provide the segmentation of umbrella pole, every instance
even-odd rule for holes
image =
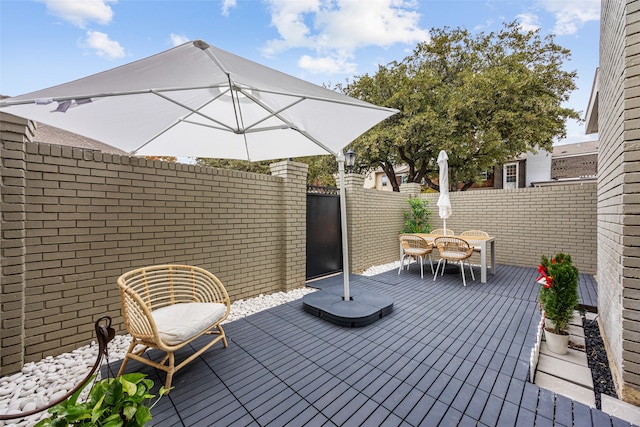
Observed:
[[[343,266],[344,288],[344,295],[343,297],[344,301],[350,301],[349,286],[349,271],[348,248],[347,221],[346,218],[346,203],[344,169],[345,158],[341,150],[336,157],[337,162],[338,160],[340,200],[341,222],[342,245],[343,257]]]

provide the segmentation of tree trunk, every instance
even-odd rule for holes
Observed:
[[[384,162],[380,162],[380,165],[388,178],[391,184],[392,188],[394,192],[399,192],[400,190],[395,175],[395,171],[394,167],[390,163]]]

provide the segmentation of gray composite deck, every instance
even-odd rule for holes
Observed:
[[[501,265],[487,283],[469,282],[465,289],[458,274],[446,274],[435,282],[427,274],[422,280],[415,264],[409,272],[390,271],[373,277],[351,276],[351,285],[390,294],[396,303],[391,314],[364,328],[347,328],[334,325],[303,311],[301,301],[291,302],[227,324],[228,349],[216,346],[174,376],[174,389],[152,410],[154,426],[527,426],[630,426],[626,422],[528,383],[528,362],[539,316],[536,304],[536,269]],[[580,275],[581,304],[596,307],[596,285],[592,276]],[[158,386],[164,383],[164,375],[132,362],[127,370],[147,372]],[[342,286],[342,275],[313,282],[314,286]]]

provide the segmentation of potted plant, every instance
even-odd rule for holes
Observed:
[[[153,381],[146,378],[146,374],[136,373],[131,373],[114,378],[109,378],[98,381],[94,384],[87,399],[82,402],[78,402],[81,392],[93,381],[95,375],[88,381],[75,393],[66,400],[49,409],[50,417],[42,420],[35,425],[39,427],[76,426],[129,427],[142,427],[152,419],[150,410],[166,392],[163,386],[160,390],[158,398],[150,407],[146,403],[156,396],[149,393],[153,385]]]
[[[405,220],[404,227],[401,231],[401,233],[428,233],[433,229],[429,223],[429,219],[431,212],[428,208],[428,200],[424,200],[419,198],[407,199],[410,206],[410,210],[404,212],[404,216]]]
[[[538,269],[541,275],[536,281],[541,285],[539,291],[539,300],[545,316],[552,323],[545,326],[545,336],[548,348],[555,353],[567,354],[569,341],[568,326],[579,301],[578,290],[578,270],[572,263],[571,256],[560,252],[550,259],[545,256],[541,256],[541,263]]]

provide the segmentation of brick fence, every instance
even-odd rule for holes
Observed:
[[[272,175],[263,175],[105,154],[67,147],[29,142],[32,128],[24,121],[4,116],[1,122],[0,178],[2,182],[0,231],[1,269],[0,334],[2,375],[18,370],[26,362],[72,350],[94,339],[93,322],[102,315],[111,315],[118,331],[123,332],[116,278],[124,272],[145,265],[168,263],[183,263],[201,266],[215,273],[223,282],[233,300],[304,286],[305,277],[306,211],[306,165],[287,161],[272,165]]]
[[[552,255],[560,250],[572,255],[574,263],[581,272],[595,274],[597,261],[597,215],[596,210],[597,184],[592,184],[526,188],[507,190],[479,190],[450,193],[453,214],[447,221],[447,227],[457,233],[471,229],[483,230],[496,237],[496,263],[522,266],[537,266],[541,255]],[[402,184],[400,194],[361,188],[362,177],[352,177],[353,183],[346,182],[350,264],[352,271],[359,272],[371,266],[397,260],[399,253],[397,236],[403,225],[403,211],[410,209],[406,199],[417,196],[427,200],[432,211],[431,222],[433,228],[443,228],[443,223],[438,214],[437,202],[439,193],[418,194],[419,188],[416,184]]]
[[[204,267],[220,277],[233,300],[304,286],[306,258],[306,165],[288,161],[273,164],[271,176],[141,159],[31,142],[32,128],[28,122],[3,114],[0,120],[0,143],[1,217],[0,312],[1,376],[13,373],[26,363],[75,349],[93,340],[93,322],[100,316],[110,314],[118,331],[123,332],[116,278],[125,271],[142,266],[163,263],[185,263]],[[561,250],[571,253],[582,272],[596,272],[596,185],[586,185],[508,190],[483,190],[452,194],[453,215],[446,225],[456,231],[472,228],[484,229],[497,237],[497,262],[505,264],[535,266],[541,255]],[[402,227],[406,200],[416,194],[416,185],[403,185],[403,194],[362,189],[363,177],[349,174],[346,183],[350,268],[356,274],[371,266],[398,260],[397,234]],[[435,212],[431,220],[434,227],[442,226],[435,205],[438,194],[425,194]]]

